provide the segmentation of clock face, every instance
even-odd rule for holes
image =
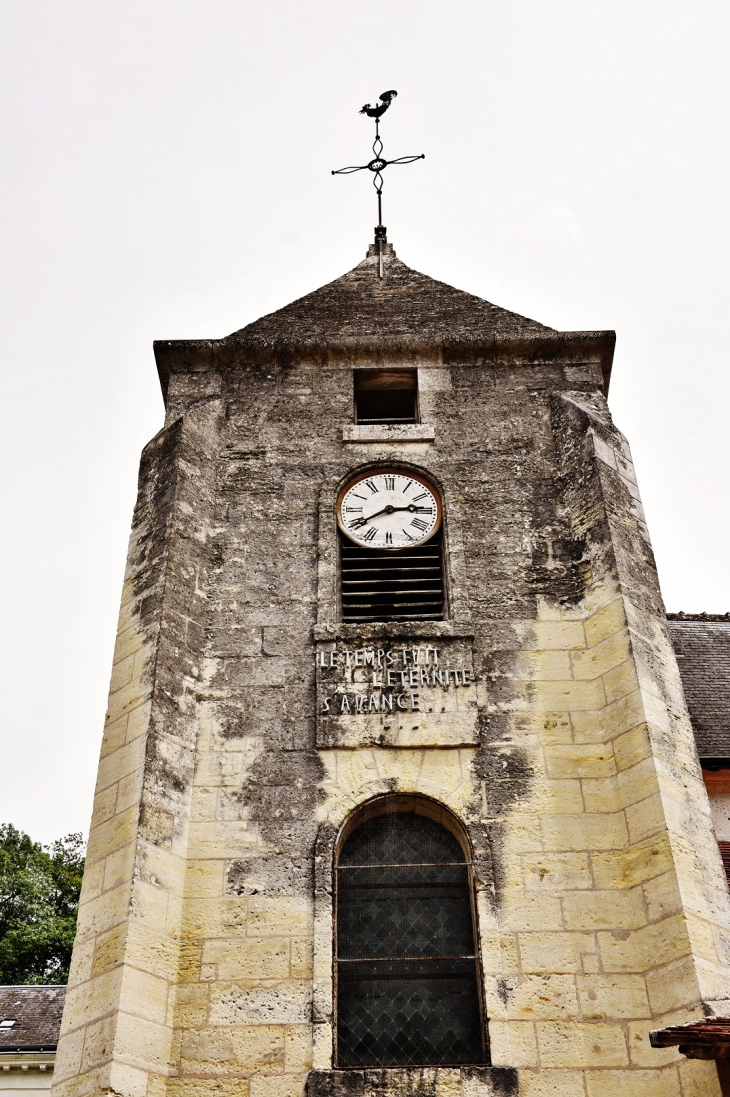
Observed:
[[[384,470],[364,474],[351,481],[340,494],[337,509],[338,523],[345,534],[354,542],[365,547],[384,549],[400,549],[421,544],[429,539],[441,525],[441,505],[436,491],[418,476],[393,470]]]

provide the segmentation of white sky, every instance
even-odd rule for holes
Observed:
[[[618,424],[631,440],[668,609],[730,610],[727,486],[728,347],[727,342],[730,9],[725,0],[511,0],[507,2],[208,0],[0,0],[0,144],[2,151],[0,218],[7,256],[2,271],[2,652],[3,731],[0,815],[44,841],[88,826],[140,448],[161,426],[162,408],[151,346],[153,338],[219,337],[344,273],[363,257],[376,217],[369,174],[332,178],[330,169],[367,161],[373,126],[357,109],[391,87],[400,94],[383,123],[386,156],[426,152],[426,161],[386,173],[384,221],[400,257],[419,270],[560,329],[616,328],[618,337],[610,402]]]

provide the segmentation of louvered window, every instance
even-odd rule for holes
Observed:
[[[365,821],[346,841],[339,857],[336,875],[337,919],[336,956],[337,1009],[337,1067],[457,1065],[487,1061],[479,995],[469,867],[457,838],[441,824],[413,811],[390,812]]]
[[[341,536],[342,617],[344,621],[358,622],[412,620],[442,620],[444,615],[444,601],[441,532],[421,546],[395,551],[362,548]]]

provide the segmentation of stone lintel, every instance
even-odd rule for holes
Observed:
[[[379,622],[372,625],[339,622],[330,624],[313,626],[312,632],[314,641],[324,643],[337,640],[356,642],[361,646],[366,642],[369,647],[378,640],[402,641],[406,646],[428,639],[457,639],[474,640],[474,625],[470,622],[435,621],[421,622],[405,621],[407,622]]]
[[[367,442],[410,442],[435,441],[435,430],[433,426],[422,424],[400,424],[396,425],[380,424],[351,424],[343,426],[342,436],[344,442],[362,443]]]

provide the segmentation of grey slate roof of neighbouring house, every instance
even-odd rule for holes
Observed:
[[[16,985],[12,986],[0,986],[0,1022],[14,1019],[16,1023],[10,1028],[0,1027],[0,1052],[19,1048],[52,1050],[57,1045],[66,993],[66,985]]]
[[[700,758],[730,758],[730,614],[678,614],[668,614],[668,623],[677,658],[682,681]]]

